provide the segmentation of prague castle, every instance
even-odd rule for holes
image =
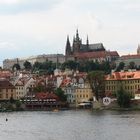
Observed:
[[[86,44],[82,44],[82,39],[79,38],[79,34],[77,29],[76,33],[76,37],[73,38],[73,43],[72,47],[71,47],[69,39],[69,35],[67,38],[66,49],[66,55],[71,55],[81,52],[86,52],[101,51],[105,51],[105,49],[102,43],[93,44],[89,44],[88,36],[87,39]]]
[[[13,65],[17,63],[19,64],[21,68],[25,67],[23,65],[25,61],[29,61],[32,65],[36,62],[42,62],[40,63],[47,61],[51,61],[55,63],[58,61],[59,63],[63,63],[66,61],[71,60],[79,62],[80,61],[86,61],[91,60],[100,62],[104,61],[108,61],[110,62],[116,60],[119,56],[117,52],[118,51],[107,51],[102,43],[90,44],[88,38],[88,36],[85,44],[82,43],[82,39],[80,39],[79,34],[77,29],[76,34],[76,35],[73,39],[72,47],[69,38],[69,36],[67,36],[66,46],[65,51],[65,55],[61,54],[53,54],[49,55],[45,54],[31,57],[25,58],[6,59],[3,62],[3,68],[6,69],[12,69]]]
[[[102,62],[103,61],[111,61],[116,60],[119,56],[117,52],[118,51],[106,51],[106,50],[102,43],[90,44],[89,43],[88,36],[85,44],[82,44],[82,39],[80,39],[79,34],[77,29],[76,34],[76,35],[73,39],[72,47],[70,42],[69,40],[69,36],[67,36],[66,46],[65,51],[66,60],[75,60],[77,61],[90,60]]]

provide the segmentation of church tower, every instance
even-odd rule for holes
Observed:
[[[86,51],[90,50],[89,49],[89,41],[88,36],[87,34],[86,46]]]
[[[65,55],[68,56],[72,54],[71,45],[70,46],[69,36],[67,36],[67,40],[66,45]]]
[[[73,53],[75,53],[80,52],[80,48],[82,44],[82,42],[80,38],[79,37],[78,29],[77,28],[76,35],[76,39],[74,36],[73,45]]]
[[[138,44],[137,53],[138,54],[140,55],[140,44]]]

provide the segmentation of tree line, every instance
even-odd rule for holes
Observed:
[[[25,70],[30,71],[34,73],[50,74],[54,74],[53,73],[56,68],[58,68],[62,70],[68,69],[76,71],[77,70],[81,72],[87,72],[87,73],[91,71],[104,71],[105,74],[109,74],[111,71],[112,70],[119,72],[119,71],[124,70],[133,69],[140,70],[140,66],[137,66],[133,61],[131,62],[127,65],[126,66],[124,62],[121,62],[116,66],[115,62],[103,61],[100,63],[97,61],[95,61],[95,62],[91,60],[92,61],[82,61],[78,62],[70,60],[60,64],[62,63],[59,63],[57,64],[51,61],[47,61],[40,63],[42,62],[36,62],[32,65],[29,61],[25,61],[23,65]],[[18,64],[14,64],[12,69],[15,70],[20,70],[21,68],[19,64],[17,63]]]
[[[94,62],[94,61],[78,62],[70,60],[71,61],[67,61],[61,64],[59,62],[58,64],[54,63],[51,61],[47,61],[40,63],[42,62],[36,62],[32,65],[30,62],[26,61],[25,61],[23,65],[25,70],[37,73],[38,71],[38,73],[53,74],[53,71],[57,68],[61,69],[62,70],[68,69],[76,71],[77,70],[79,70],[81,72],[87,72],[87,73],[91,71],[95,71],[97,70],[104,71],[106,75],[107,74],[110,73],[113,68],[112,65],[113,67],[112,63],[108,62],[109,61],[104,61],[101,63],[97,62],[99,61]],[[16,70],[20,70],[21,68],[19,64],[17,63],[18,64],[14,64],[12,69],[14,70],[12,71]]]

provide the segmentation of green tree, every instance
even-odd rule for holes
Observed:
[[[128,66],[129,69],[136,69],[137,67],[136,68],[135,62],[131,61]]]
[[[111,69],[109,61],[103,61],[100,65],[100,70],[104,71],[106,73],[104,74],[109,74],[111,71]]]
[[[32,68],[32,66],[30,62],[29,61],[25,61],[24,64],[23,64],[25,69],[27,70],[31,70]]]
[[[117,100],[118,104],[121,108],[125,108],[130,107],[130,103],[132,96],[129,92],[128,94],[122,87],[117,91],[116,97],[117,95]]]
[[[116,71],[119,71],[124,69],[125,65],[125,63],[124,62],[120,62],[118,66]]]
[[[33,65],[33,71],[38,71],[40,69],[41,65],[41,63],[37,62],[36,61]]]
[[[36,92],[46,92],[46,87],[43,85],[36,85],[38,86],[34,87],[33,91]]]
[[[17,109],[19,109],[21,107],[21,103],[18,99],[15,103]]]
[[[20,70],[21,69],[19,64],[17,63],[13,65],[12,69],[14,72],[15,68],[16,70]]]
[[[33,66],[33,70],[34,72],[38,72],[40,74],[53,74],[54,69],[56,68],[56,64],[51,61],[46,61],[42,63],[36,62],[35,63]]]
[[[78,66],[78,63],[74,61],[70,60],[65,62],[62,64],[62,69],[66,69],[67,68],[72,70],[76,70]]]
[[[65,95],[63,90],[61,88],[57,88],[55,91],[55,93],[59,98],[60,100],[65,102],[67,100],[67,96]]]
[[[89,72],[87,78],[88,80],[93,93],[95,94],[95,97],[98,102],[99,98],[100,96],[101,98],[104,96],[105,88],[105,81],[104,83],[105,79],[104,81],[105,76],[104,78],[104,72],[102,71],[91,71],[93,72]]]

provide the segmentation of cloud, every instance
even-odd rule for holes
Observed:
[[[9,50],[7,51],[11,50],[14,51],[17,50],[15,51],[19,50],[19,48],[15,46],[15,44],[11,42],[8,42],[0,41],[0,50],[7,50],[5,51]]]
[[[19,3],[20,0],[0,0],[0,4],[15,4]]]
[[[56,7],[54,6],[61,2],[61,0],[50,0],[52,1],[46,0],[0,0],[0,14],[3,15],[13,15],[17,14],[30,12],[43,11],[47,11],[54,7]]]
[[[124,9],[127,10],[139,11],[140,13],[140,3],[138,2],[134,3],[129,3],[124,6]]]
[[[75,33],[76,28],[78,28],[80,36],[82,39],[83,43],[85,43],[87,34],[88,34],[90,42],[91,43],[101,42],[105,45],[106,49],[114,50],[118,50],[120,52],[126,52],[131,51],[132,45],[136,49],[139,39],[140,30],[139,27],[140,21],[139,16],[139,12],[135,10],[129,10],[123,7],[133,8],[136,6],[135,4],[131,7],[132,2],[128,0],[128,4],[125,0],[122,3],[122,0],[103,0],[102,2],[98,0],[75,0],[77,1],[69,0],[22,0],[16,1],[8,0],[12,3],[4,6],[2,11],[2,7],[0,4],[0,36],[1,40],[0,46],[0,50],[4,50],[4,48],[19,49],[16,53],[8,54],[7,52],[6,56],[10,55],[11,56],[19,55],[21,56],[28,55],[32,55],[42,53],[63,53],[65,48],[66,38],[67,34],[69,34],[71,42]],[[6,6],[8,10],[4,10]],[[137,0],[137,4],[140,4]],[[1,55],[5,55],[4,53]]]

